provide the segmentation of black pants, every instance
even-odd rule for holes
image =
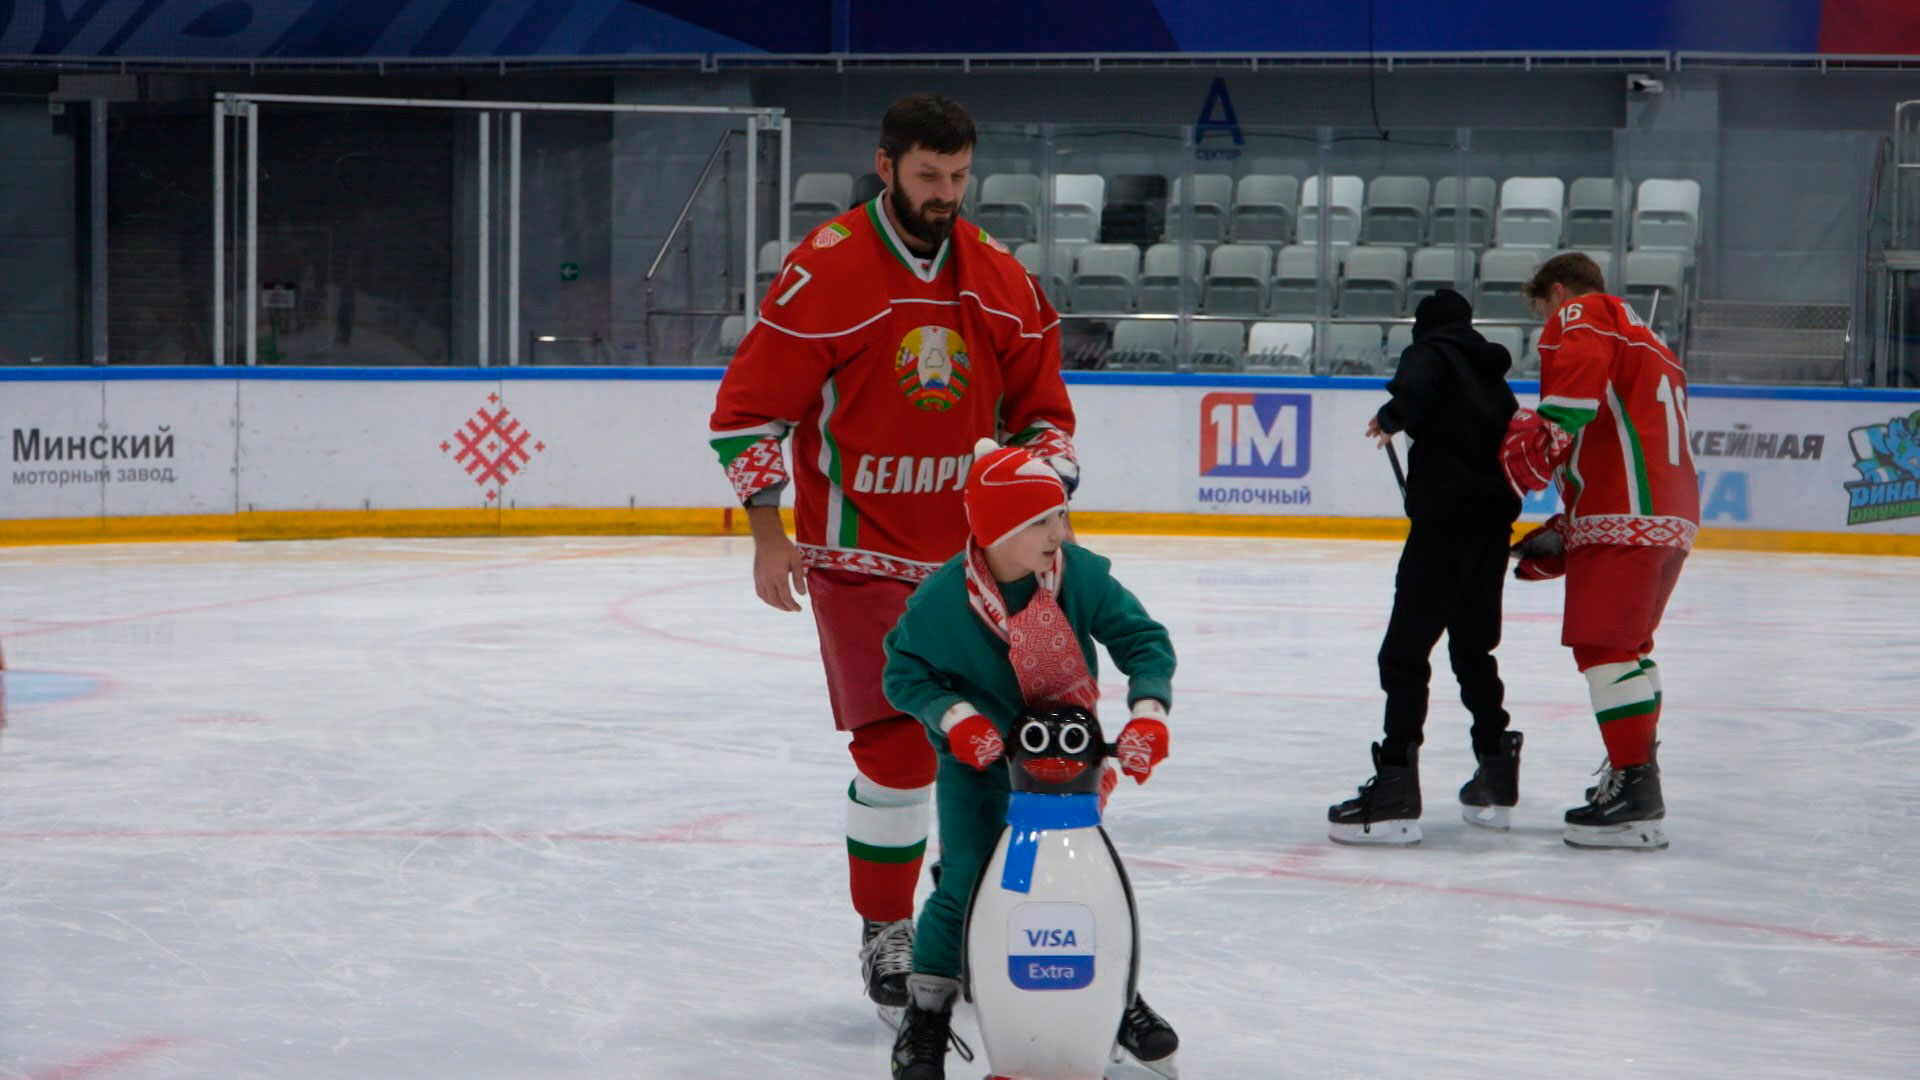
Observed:
[[[1460,686],[1461,700],[1472,716],[1472,740],[1477,753],[1491,753],[1510,720],[1503,706],[1504,690],[1492,652],[1500,642],[1502,592],[1507,571],[1511,518],[1468,506],[1454,513],[1414,518],[1399,564],[1393,609],[1378,659],[1381,685],[1386,694],[1384,748],[1388,763],[1404,763],[1406,751],[1421,745],[1428,704],[1431,651],[1444,631],[1448,637],[1451,666]]]

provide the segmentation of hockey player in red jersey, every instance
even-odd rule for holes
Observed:
[[[862,966],[869,996],[882,1006],[905,1006],[912,959],[914,890],[925,849],[936,755],[920,722],[890,706],[882,691],[883,642],[916,585],[966,544],[967,528],[961,492],[978,438],[1025,445],[1053,466],[1070,488],[1078,481],[1071,443],[1074,417],[1060,372],[1058,316],[1019,263],[991,236],[958,216],[970,172],[976,129],[962,106],[936,94],[914,94],[892,104],[884,119],[874,166],[886,190],[810,232],[786,258],[721,383],[711,423],[711,441],[747,514],[755,541],[754,580],[758,597],[777,610],[800,611],[795,595],[810,595],[836,727],[849,733],[856,772],[848,791],[847,843],[853,904],[864,921]],[[782,444],[791,434],[796,543],[784,533],[777,507],[790,478]]]
[[[1653,636],[1698,530],[1698,483],[1688,447],[1686,374],[1672,352],[1622,299],[1606,294],[1603,275],[1591,258],[1574,252],[1548,259],[1525,287],[1533,311],[1547,322],[1540,337],[1541,399],[1537,412],[1523,409],[1513,419],[1501,456],[1509,481],[1522,493],[1558,484],[1564,511],[1516,544],[1519,578],[1537,580],[1566,574],[1563,638],[1587,682],[1608,757],[1585,805],[1565,812],[1565,841],[1576,847],[1665,848],[1664,808],[1654,751],[1662,701],[1659,670],[1652,660]]]

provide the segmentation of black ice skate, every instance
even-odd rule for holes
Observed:
[[[1174,1058],[1179,1046],[1179,1037],[1170,1025],[1145,1002],[1143,997],[1137,994],[1123,1016],[1117,1044],[1144,1067],[1167,1080],[1177,1080],[1178,1073]]]
[[[1371,748],[1376,774],[1359,788],[1357,797],[1328,808],[1329,836],[1334,842],[1356,845],[1411,845],[1420,842],[1422,835],[1418,822],[1422,810],[1418,774],[1417,749],[1408,750],[1406,766],[1384,765],[1382,745],[1376,742]]]
[[[1669,845],[1663,831],[1664,809],[1657,764],[1649,763],[1620,769],[1608,768],[1590,793],[1588,805],[1566,811],[1564,839],[1569,846],[1588,848],[1664,849]]]
[[[1463,817],[1470,824],[1500,831],[1508,831],[1511,825],[1511,809],[1518,801],[1518,774],[1523,734],[1514,730],[1500,734],[1495,753],[1478,757],[1478,767],[1472,778],[1460,789],[1459,798],[1463,808]]]
[[[1602,762],[1592,775],[1603,777],[1612,770],[1610,757],[1603,757]],[[1582,796],[1589,802],[1593,802],[1596,794],[1600,788],[1598,784],[1585,790]],[[1648,764],[1657,765],[1657,752],[1660,744],[1656,741],[1649,752]]]
[[[914,923],[910,918],[889,922],[865,921],[863,933],[863,946],[860,953],[862,972],[868,995],[872,1001],[883,1009],[897,1010],[908,1005],[907,978],[912,969]],[[891,1023],[898,1017],[886,1017]]]
[[[892,1076],[899,1080],[944,1080],[944,1061],[948,1046],[952,1045],[964,1061],[972,1062],[973,1056],[970,1047],[951,1032],[951,1013],[960,988],[958,980],[926,974],[911,974],[906,981],[909,1000],[896,1039],[891,1060]]]

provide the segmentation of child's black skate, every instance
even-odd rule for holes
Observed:
[[[1416,749],[1408,750],[1406,766],[1385,765],[1382,744],[1376,743],[1370,747],[1376,774],[1361,786],[1356,797],[1328,808],[1329,836],[1334,842],[1356,845],[1411,845],[1423,839],[1418,822],[1421,806]]]
[[[1591,791],[1588,805],[1566,811],[1564,841],[1570,846],[1588,848],[1664,849],[1669,845],[1663,831],[1664,807],[1657,764],[1649,763],[1620,769],[1609,768]]]
[[[907,977],[911,973],[915,925],[911,918],[889,922],[865,921],[863,931],[863,946],[860,953],[863,977],[869,998],[883,1010],[883,1017],[896,1022],[897,1016],[888,1016],[884,1010],[899,1010],[908,1004]]]
[[[1167,1080],[1177,1080],[1176,1052],[1179,1047],[1179,1037],[1172,1027],[1137,994],[1123,1016],[1118,1039],[1119,1047],[1123,1049],[1144,1067]]]
[[[972,1062],[971,1048],[953,1034],[951,1028],[952,1010],[960,988],[958,980],[926,974],[913,974],[907,978],[908,1002],[896,1039],[891,1060],[891,1074],[898,1080],[944,1080],[944,1059],[950,1043],[964,1060]]]
[[[1460,789],[1459,798],[1463,808],[1463,817],[1469,824],[1506,832],[1511,827],[1511,808],[1518,803],[1518,774],[1523,734],[1516,731],[1506,731],[1499,736],[1495,753],[1478,757],[1478,767],[1472,778]]]

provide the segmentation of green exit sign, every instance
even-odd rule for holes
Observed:
[[[579,264],[575,262],[566,262],[561,264],[560,271],[560,280],[568,282],[577,280],[580,275]]]

